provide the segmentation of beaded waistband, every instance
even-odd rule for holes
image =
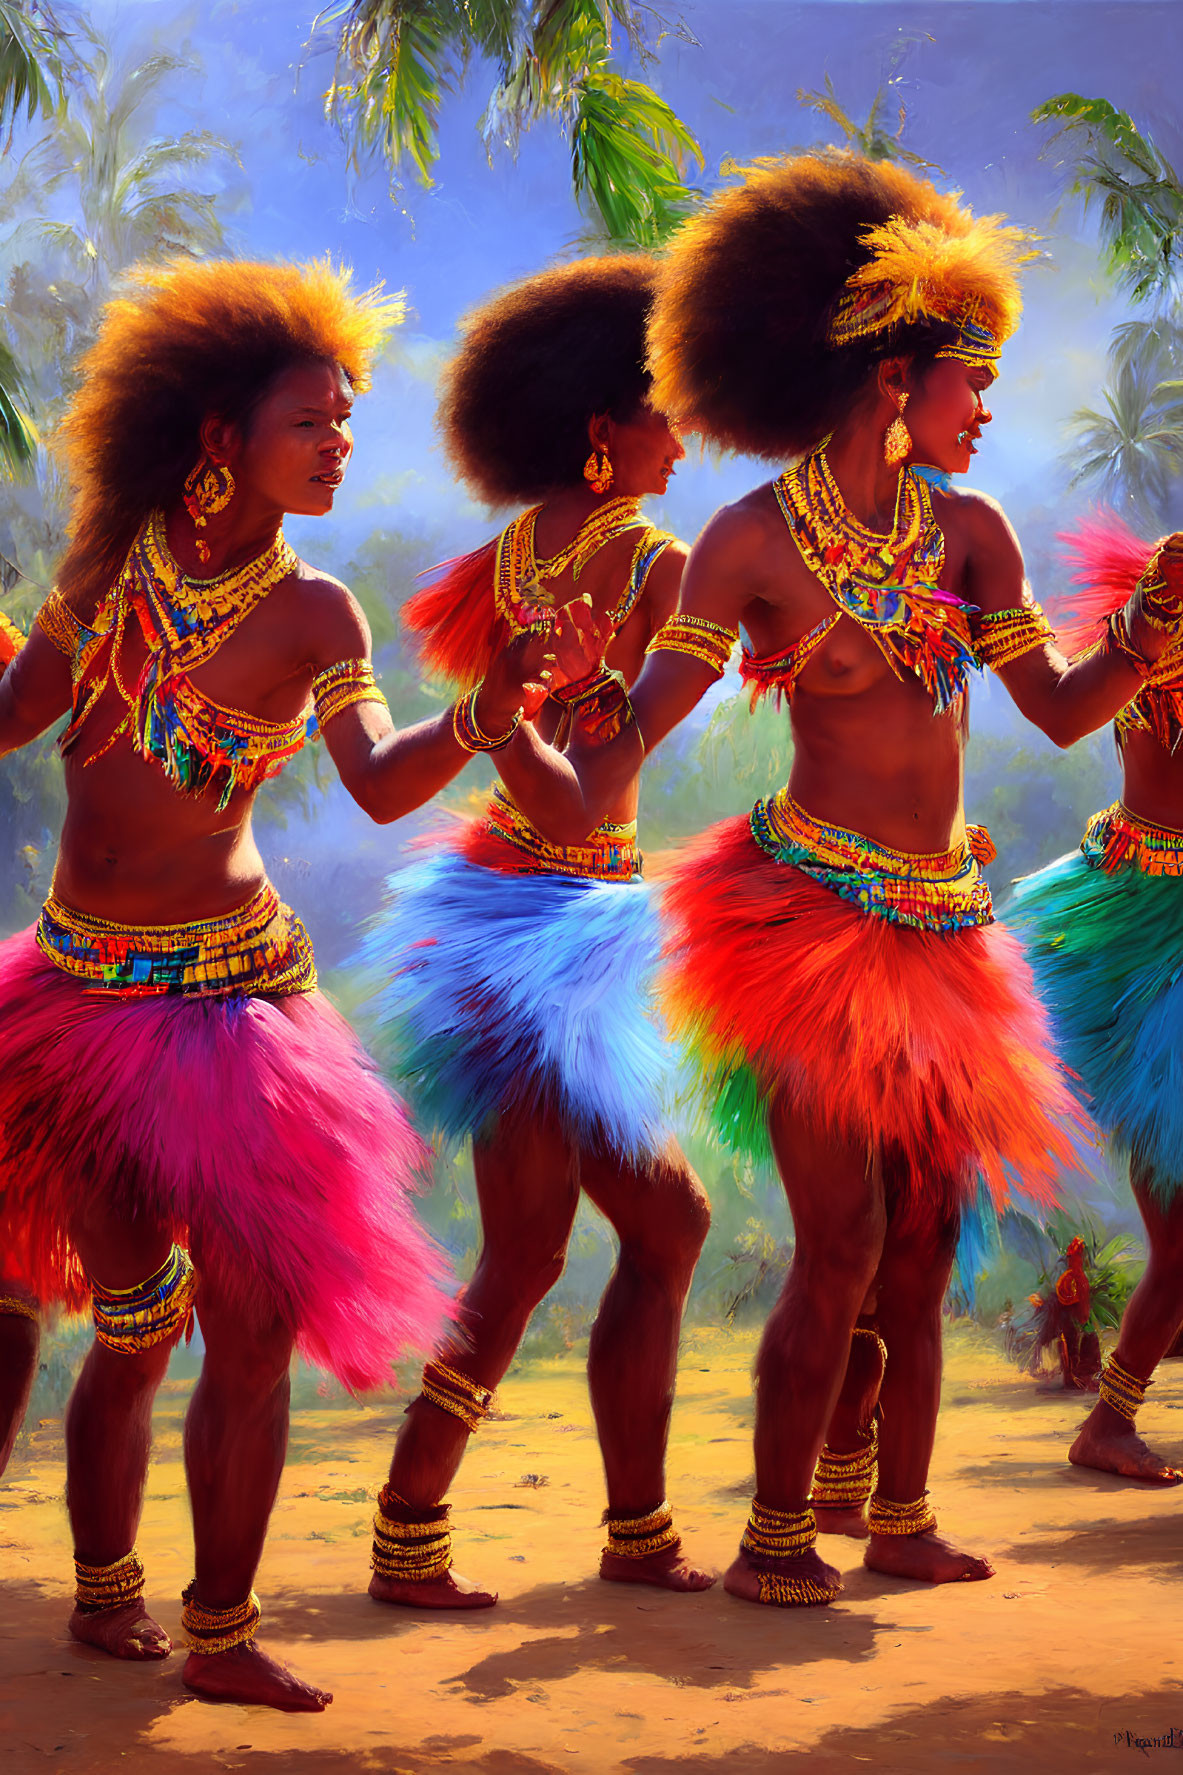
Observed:
[[[220,917],[180,925],[130,926],[106,921],[66,906],[51,892],[42,911],[35,936],[39,948],[59,969],[101,991],[127,998],[164,995],[211,996],[235,993],[279,995],[311,991],[317,986],[312,944],[301,921],[280,900],[269,882],[245,906]]]
[[[494,788],[486,816],[479,826],[479,833],[510,846],[516,857],[496,864],[511,871],[556,874],[589,879],[628,881],[641,874],[642,859],[636,844],[636,823],[604,823],[580,846],[559,846],[546,839],[499,785]],[[488,861],[488,848],[478,859]]]
[[[1149,824],[1133,813],[1119,801],[1091,816],[1080,847],[1087,864],[1106,873],[1115,873],[1132,867],[1149,876],[1183,876],[1183,831]]]
[[[795,802],[786,788],[755,805],[750,816],[751,833],[759,847],[778,861],[793,866],[866,913],[913,928],[942,933],[994,922],[990,889],[981,874],[980,864],[993,860],[995,850],[984,827],[969,826],[963,843],[944,853],[917,854],[890,849],[858,833],[818,821]]]

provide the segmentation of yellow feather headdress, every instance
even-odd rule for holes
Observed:
[[[1034,255],[1029,236],[995,216],[976,219],[963,211],[964,227],[951,229],[948,224],[897,216],[865,233],[862,243],[871,249],[871,258],[849,278],[834,307],[826,338],[836,347],[910,323],[943,322],[958,328],[958,339],[937,352],[937,357],[955,357],[972,364],[997,362],[1003,344],[1016,328],[1022,307],[1017,266]]]

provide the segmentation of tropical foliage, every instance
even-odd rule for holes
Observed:
[[[797,89],[797,102],[828,119],[840,132],[844,145],[873,161],[891,160],[908,164],[914,168],[941,171],[937,166],[904,144],[902,139],[907,119],[906,107],[896,93],[903,83],[902,66],[918,41],[933,39],[926,33],[921,36],[901,33],[888,58],[882,80],[873,98],[865,121],[859,124],[840,102],[828,72],[824,78],[822,90]],[[893,99],[895,103],[896,126],[893,132],[887,125]]]
[[[617,52],[619,41],[645,69],[655,58],[650,9],[624,0],[343,0],[322,15],[322,23],[337,32],[338,74],[326,95],[326,112],[341,126],[356,160],[377,153],[397,181],[407,166],[424,186],[430,186],[439,153],[438,120],[446,95],[460,89],[473,61],[493,64],[496,81],[480,119],[479,129],[490,156],[498,146],[516,152],[523,132],[542,120],[557,122],[570,145],[573,192],[607,243],[648,249],[661,243],[686,213],[695,195],[684,181],[689,164],[702,165],[702,152],[693,134],[651,86],[622,73]]]
[[[1073,481],[1092,485],[1136,523],[1152,531],[1180,515],[1174,491],[1183,462],[1183,319],[1180,309],[1180,253],[1183,248],[1183,181],[1161,149],[1136,126],[1132,118],[1106,100],[1063,92],[1036,109],[1033,121],[1058,125],[1049,145],[1067,144],[1071,151],[1069,192],[1083,199],[1086,210],[1098,210],[1101,243],[1110,274],[1134,301],[1155,311],[1152,320],[1126,323],[1115,332],[1109,355],[1109,376],[1100,407],[1079,409],[1071,418]]]

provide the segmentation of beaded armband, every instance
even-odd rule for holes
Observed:
[[[757,1567],[759,1601],[784,1606],[796,1606],[830,1602],[839,1593],[840,1585],[827,1585],[813,1576],[793,1572],[792,1565],[813,1550],[816,1542],[816,1524],[812,1507],[799,1512],[785,1512],[768,1507],[753,1499],[749,1520],[741,1541],[741,1549]]]
[[[402,1520],[389,1511],[409,1512],[411,1506],[388,1486],[380,1492],[375,1516],[371,1564],[373,1571],[380,1577],[408,1582],[424,1582],[444,1576],[452,1564],[449,1507],[443,1504],[426,1513],[425,1520]]]
[[[905,1536],[929,1533],[937,1526],[937,1517],[928,1502],[928,1495],[925,1491],[918,1499],[906,1504],[888,1500],[876,1493],[871,1497],[868,1521],[871,1535]]]
[[[673,651],[689,655],[709,667],[720,678],[727,668],[733,649],[739,638],[738,632],[705,618],[679,614],[670,618],[648,645],[647,652]]]
[[[839,1454],[824,1446],[819,1457],[814,1477],[810,1501],[814,1508],[854,1508],[866,1503],[874,1490],[878,1445],[878,1425],[873,1421],[862,1446],[851,1453]]]
[[[35,1323],[39,1323],[39,1313],[35,1303],[27,1299],[9,1294],[0,1294],[0,1315],[9,1315],[28,1318]]]
[[[1034,603],[985,615],[977,620],[974,647],[976,658],[982,666],[997,670],[1054,640],[1054,631],[1040,606]]]
[[[421,1396],[439,1408],[461,1420],[470,1431],[477,1429],[488,1413],[493,1399],[493,1389],[485,1387],[470,1377],[437,1360],[425,1364],[421,1381]]]
[[[232,1650],[253,1640],[261,1618],[261,1609],[257,1595],[252,1590],[245,1601],[225,1609],[210,1609],[198,1603],[195,1597],[196,1579],[182,1593],[181,1621],[191,1650],[202,1655],[214,1655]]]
[[[134,1354],[175,1337],[189,1321],[198,1278],[187,1254],[175,1243],[162,1267],[144,1282],[126,1290],[107,1290],[92,1281],[92,1306],[97,1341],[117,1353]]]
[[[322,732],[326,723],[353,705],[366,702],[388,707],[387,699],[376,683],[371,661],[356,659],[335,663],[318,674],[313,681],[312,694],[317,722]]]
[[[488,736],[480,726],[476,716],[476,703],[484,680],[456,702],[453,712],[452,727],[456,742],[466,751],[472,754],[479,752],[492,752],[502,749],[510,743],[520,723],[521,710],[515,715],[509,728],[499,736]]]
[[[1155,551],[1137,583],[1136,591],[1142,594],[1142,614],[1151,626],[1161,631],[1178,632],[1183,626],[1183,597],[1170,590],[1162,565],[1164,557],[1174,557],[1177,561],[1183,553],[1183,536],[1175,534],[1165,540]]]
[[[139,1600],[143,1593],[145,1578],[144,1569],[134,1547],[126,1556],[106,1566],[89,1566],[75,1558],[76,1585],[75,1606],[83,1615],[93,1615],[120,1608]]]
[[[22,632],[7,616],[0,612],[0,663],[7,665],[25,645],[26,637]]]
[[[610,744],[635,719],[623,678],[605,666],[595,675],[561,687],[552,693],[553,699],[570,710],[573,726],[590,745]]]
[[[1148,1382],[1141,1380],[1125,1369],[1117,1360],[1116,1355],[1112,1355],[1104,1365],[1099,1380],[1099,1398],[1122,1417],[1132,1424],[1138,1409],[1144,1402]]]
[[[602,1550],[604,1554],[639,1560],[677,1548],[681,1541],[673,1523],[673,1514],[668,1502],[663,1502],[655,1511],[637,1518],[614,1518],[606,1514],[604,1520],[608,1533],[607,1542]]]
[[[53,646],[67,658],[73,661],[76,654],[83,626],[80,620],[69,607],[59,590],[55,586],[38,611],[35,620]]]

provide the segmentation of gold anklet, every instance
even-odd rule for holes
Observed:
[[[26,1299],[14,1295],[0,1294],[0,1315],[10,1315],[27,1318],[39,1324],[39,1313],[36,1304]]]
[[[191,1650],[203,1655],[215,1655],[232,1650],[253,1640],[261,1618],[259,1599],[252,1589],[244,1602],[219,1610],[207,1608],[195,1600],[196,1579],[182,1593],[183,1605],[181,1619]]]
[[[937,1527],[937,1517],[928,1502],[928,1494],[926,1490],[915,1500],[909,1503],[900,1503],[885,1499],[876,1492],[869,1502],[869,1527],[871,1535],[905,1536],[929,1533]]]
[[[476,1430],[487,1415],[493,1399],[493,1390],[482,1385],[470,1377],[437,1360],[432,1360],[425,1365],[421,1380],[421,1397],[463,1422],[470,1431]]]
[[[606,1514],[603,1519],[608,1531],[607,1543],[602,1550],[603,1554],[639,1560],[676,1548],[680,1545],[680,1538],[673,1524],[672,1509],[664,1500],[655,1511],[637,1518],[614,1518]]]
[[[391,1508],[411,1511],[412,1507],[388,1486],[380,1492],[375,1516],[371,1566],[377,1576],[398,1581],[425,1582],[444,1576],[451,1566],[450,1506],[438,1505],[429,1520],[403,1521],[386,1514]]]
[[[75,1558],[76,1585],[75,1605],[81,1614],[91,1615],[111,1611],[141,1600],[145,1581],[144,1569],[134,1547],[128,1554],[106,1566],[89,1566]]]
[[[814,1550],[816,1539],[816,1522],[811,1507],[799,1512],[783,1512],[764,1505],[754,1498],[748,1523],[741,1541],[741,1549],[756,1565],[759,1602],[784,1606],[831,1602],[840,1592],[840,1583],[826,1583],[816,1576],[793,1572],[792,1565]]]
[[[815,1472],[810,1500],[814,1508],[852,1508],[865,1504],[874,1490],[877,1466],[878,1426],[872,1422],[863,1447],[850,1453],[835,1453],[827,1445],[822,1448]]]
[[[1132,1425],[1137,1411],[1144,1402],[1146,1390],[1150,1382],[1139,1379],[1121,1365],[1114,1354],[1109,1357],[1102,1370],[1099,1382],[1099,1398]]]

